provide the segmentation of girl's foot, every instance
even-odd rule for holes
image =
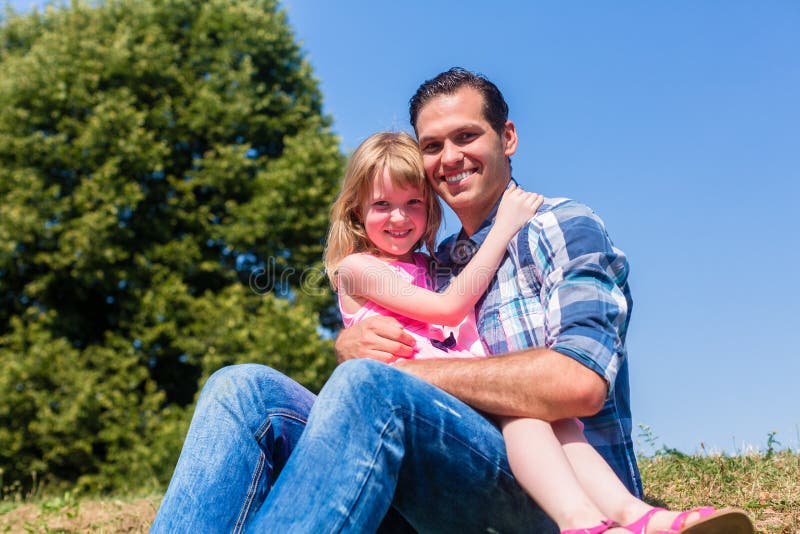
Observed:
[[[701,507],[679,512],[672,512],[662,508],[652,508],[635,521],[623,527],[634,534],[672,534],[676,533],[687,534],[753,534],[753,526],[749,519],[743,512],[729,509],[723,510],[717,510],[712,507]]]

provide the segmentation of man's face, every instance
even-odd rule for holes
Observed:
[[[418,115],[416,129],[428,180],[439,195],[457,213],[468,234],[474,232],[490,211],[503,192],[510,178],[510,166],[507,159],[516,151],[517,137],[513,123],[508,121],[501,136],[493,129],[483,115],[483,98],[479,92],[469,87],[463,87],[453,94],[437,96],[423,106]]]

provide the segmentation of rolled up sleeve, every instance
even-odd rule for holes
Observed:
[[[627,284],[628,264],[623,252],[614,247],[601,220],[587,206],[571,201],[538,217],[539,232],[532,231],[528,233],[529,246],[542,276],[541,297],[544,314],[546,343],[548,347],[576,360],[604,377],[612,389],[625,356],[625,338],[632,304]]]

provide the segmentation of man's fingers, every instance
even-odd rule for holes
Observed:
[[[381,361],[385,363],[392,363],[398,359],[394,354],[381,351],[374,350],[368,351],[365,355],[365,357],[371,359]]]
[[[387,349],[393,354],[398,357],[407,358],[412,357],[416,351],[416,339],[403,328],[398,321],[395,326],[391,327],[391,331],[388,337],[394,341],[387,345]]]
[[[367,338],[366,343],[369,344],[372,352],[389,353],[394,357],[407,358],[412,357],[415,353],[416,339],[398,326],[389,325],[387,328],[379,332],[374,332]]]
[[[374,316],[366,319],[359,324],[364,324],[364,328],[374,332],[382,337],[390,337],[397,336],[398,332],[402,330],[402,325],[396,318],[384,316]]]
[[[369,330],[376,336],[385,340],[392,340],[401,345],[406,346],[412,349],[416,345],[416,341],[413,336],[403,329],[402,325],[397,319],[389,317],[376,317],[374,322],[369,323]]]
[[[409,358],[413,357],[416,352],[415,345],[415,341],[412,336],[412,344],[410,345],[403,343],[398,342],[392,347],[391,351],[394,356],[398,358]]]
[[[416,340],[402,328],[401,323],[394,318],[383,316],[373,316],[362,321],[350,328],[340,332],[335,345],[339,363],[352,358],[369,358],[387,362],[391,362],[399,358],[411,358],[415,353]]]

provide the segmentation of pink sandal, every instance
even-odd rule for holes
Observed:
[[[671,529],[667,534],[677,533],[684,534],[753,534],[754,530],[752,523],[748,517],[741,510],[728,509],[718,510],[713,507],[707,506],[688,510],[680,513],[671,525]],[[687,527],[685,523],[689,515],[695,512],[701,517]]]
[[[664,508],[656,507],[652,508],[641,517],[637,520],[631,523],[622,527],[628,530],[634,534],[646,534],[647,525],[654,514],[660,512],[665,511],[669,511]]]
[[[669,530],[660,532],[659,534],[754,534],[753,526],[749,518],[742,511],[727,509],[718,511],[713,507],[707,506],[690,509],[679,513],[673,522]],[[651,509],[636,521],[622,527],[636,534],[646,534],[647,525],[655,513],[668,510],[656,507]],[[685,524],[689,516],[695,512],[700,516],[698,520],[687,526]]]
[[[603,520],[600,525],[595,526],[595,527],[579,529],[572,529],[561,531],[561,534],[600,534],[612,528],[621,527],[618,523],[608,520]]]

